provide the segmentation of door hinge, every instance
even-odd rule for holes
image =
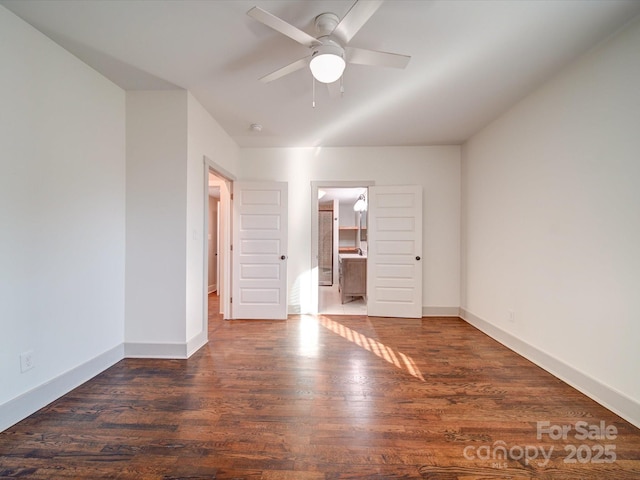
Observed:
[[[234,199],[234,195],[232,192],[230,195],[230,200],[233,200]]]
[[[230,304],[232,304],[233,300],[232,296],[231,298],[230,296]]]
[[[233,251],[233,245],[231,243],[230,247],[230,250]]]

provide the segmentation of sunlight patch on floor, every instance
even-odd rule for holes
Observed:
[[[424,378],[420,370],[413,359],[409,356],[401,352],[396,351],[384,344],[327,317],[321,316],[318,321],[323,327],[381,358],[396,367],[406,371],[406,372],[424,382]]]

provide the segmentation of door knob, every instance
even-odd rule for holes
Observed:
[[[283,260],[287,259],[286,258],[286,256],[285,255],[281,255],[280,259]]]
[[[421,257],[419,256],[417,256],[415,257],[417,261],[421,260]]]

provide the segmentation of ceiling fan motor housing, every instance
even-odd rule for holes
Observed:
[[[344,58],[344,49],[338,39],[332,35],[340,20],[336,14],[330,13],[324,13],[316,16],[314,23],[318,35],[317,39],[321,44],[312,47],[312,57],[322,54],[330,54],[337,55]]]
[[[314,25],[319,37],[330,35],[335,29],[339,23],[340,19],[336,14],[330,13],[324,13],[319,15],[315,18]]]
[[[328,54],[336,55],[340,57],[344,58],[344,48],[336,41],[327,36],[318,38],[323,44],[313,47],[311,56],[313,57],[317,55]]]

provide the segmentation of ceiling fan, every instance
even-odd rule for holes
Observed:
[[[312,36],[272,14],[256,6],[248,11],[248,15],[267,26],[287,36],[310,49],[310,54],[260,78],[260,81],[267,83],[296,71],[308,65],[315,79],[323,83],[332,84],[341,78],[347,63],[382,67],[405,68],[411,57],[406,55],[376,51],[347,46],[350,41],[382,4],[384,0],[357,0],[342,20],[335,13],[322,13],[315,18],[314,25],[317,32],[317,37]]]

